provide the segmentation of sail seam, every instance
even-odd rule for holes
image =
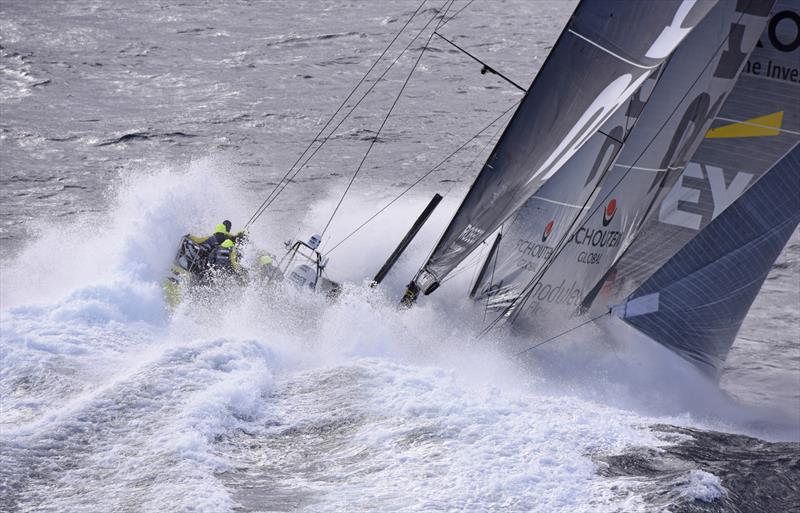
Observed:
[[[578,33],[571,29],[567,30],[574,35],[620,60],[638,68],[648,70],[654,69],[660,65],[660,63],[652,66],[648,66],[640,64],[625,58],[592,40]]]

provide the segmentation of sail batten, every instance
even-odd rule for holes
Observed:
[[[580,34],[574,30],[568,28],[567,32],[574,35],[579,38],[594,46],[620,60],[632,66],[646,70],[651,70],[655,68],[661,64],[650,65],[650,66],[642,64],[635,62],[615,53],[611,50],[602,46],[602,45]]]

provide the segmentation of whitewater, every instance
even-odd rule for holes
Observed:
[[[484,309],[466,298],[475,270],[471,259],[441,290],[407,312],[396,307],[404,285],[424,260],[469,184],[488,137],[332,252],[328,274],[347,285],[337,302],[291,288],[232,287],[190,298],[174,312],[167,311],[161,288],[181,235],[206,232],[226,217],[240,227],[368,65],[419,2],[301,2],[258,5],[224,2],[203,6],[158,2],[148,9],[83,1],[30,8],[25,2],[3,3],[0,27],[3,59],[0,63],[3,261],[0,270],[0,511],[172,511],[789,511],[797,507],[800,473],[800,349],[798,345],[800,234],[795,233],[752,309],[719,384],[709,381],[679,357],[616,324],[583,329],[517,358],[504,349],[524,343],[503,330],[479,339]],[[376,161],[346,201],[324,243],[329,249],[431,166],[519,97],[500,83],[482,78],[472,64],[440,48],[423,65],[420,84],[376,148]],[[370,134],[357,125],[374,124],[380,114],[364,110],[320,163],[288,188],[279,205],[253,226],[244,261],[317,231],[331,213]],[[532,24],[525,21],[529,3],[516,0],[499,11],[494,3],[477,1],[446,27],[523,77],[530,77],[530,53],[540,64],[575,4],[542,1]],[[367,283],[433,193],[448,193],[444,202],[380,289]],[[393,95],[390,88],[370,104],[375,109]]]

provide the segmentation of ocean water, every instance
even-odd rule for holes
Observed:
[[[796,233],[776,264],[743,327],[718,385],[654,343],[606,326],[579,331],[520,360],[507,355],[508,333],[476,340],[484,312],[465,298],[474,270],[468,267],[412,311],[395,308],[404,285],[421,264],[474,176],[496,128],[480,138],[330,254],[329,274],[348,285],[336,303],[289,288],[230,287],[192,298],[169,314],[160,287],[181,234],[206,232],[225,217],[241,227],[420,2],[321,1],[271,2],[104,2],[76,0],[49,2],[6,1],[0,4],[0,236],[4,255],[0,272],[0,511],[248,511],[792,511],[800,508],[800,234]],[[325,236],[328,249],[521,97],[519,92],[435,38]],[[418,41],[251,230],[253,247],[277,252],[285,239],[306,237],[324,226],[425,41]],[[468,6],[440,30],[519,83],[529,84],[572,10],[575,2],[510,0],[503,2],[456,2],[453,12]],[[445,201],[380,289],[365,286],[434,191],[446,194]],[[410,27],[415,34],[441,3],[425,4]],[[395,58],[410,36],[387,54]]]

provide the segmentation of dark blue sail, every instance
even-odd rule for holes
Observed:
[[[743,320],[775,261],[800,221],[800,146],[796,146],[735,202],[720,214],[634,292],[625,304],[617,308],[618,313],[627,323],[711,373],[719,372]]]

